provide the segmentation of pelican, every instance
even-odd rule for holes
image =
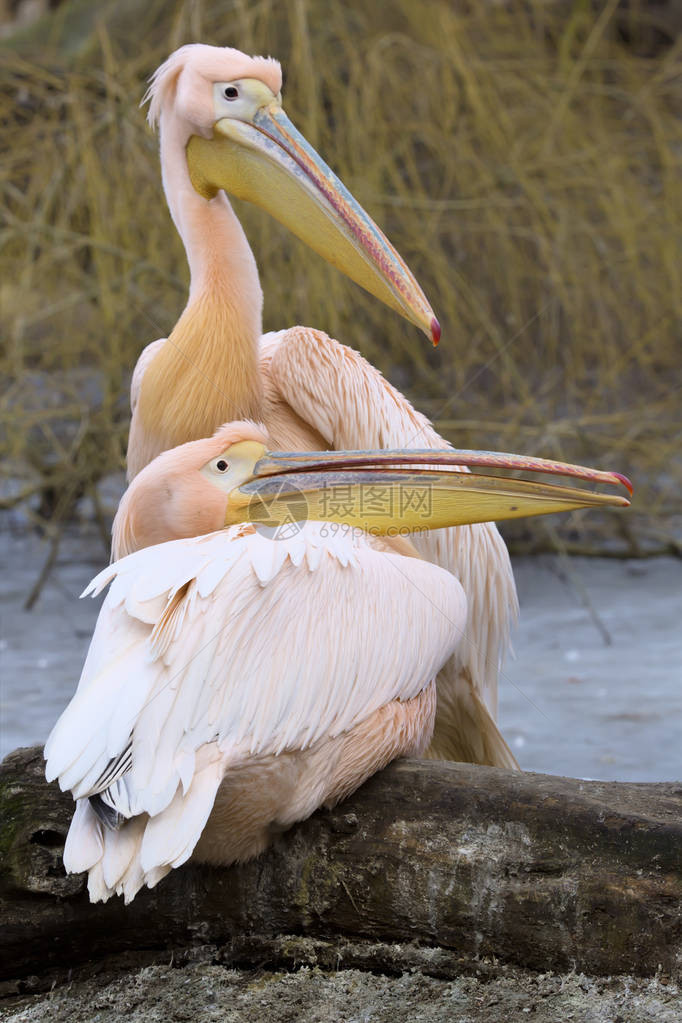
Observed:
[[[177,50],[154,74],[147,94],[150,124],[159,129],[163,185],[171,215],[186,250],[191,276],[188,303],[168,339],[155,340],[141,353],[131,384],[132,418],[128,451],[128,473],[131,480],[160,452],[208,435],[227,420],[254,419],[264,424],[273,450],[411,448],[442,449],[449,445],[384,377],[357,353],[316,330],[299,326],[262,336],[262,295],[254,256],[225,193],[259,204],[332,264],[421,329],[436,344],[441,328],[417,281],[381,231],[286,117],[281,104],[281,68],[275,60],[249,56],[234,49],[194,44]],[[518,606],[507,550],[493,522],[415,536],[414,546],[422,556],[453,573],[468,593],[466,637],[438,675],[438,713],[428,756],[511,767],[519,767],[496,725],[498,673]]]
[[[278,831],[343,798],[394,757],[422,753],[431,738],[436,710],[435,676],[454,651],[466,623],[466,595],[453,574],[415,555],[409,543],[400,554],[382,539],[393,530],[430,529],[494,516],[500,518],[603,505],[628,505],[623,496],[452,470],[462,464],[547,472],[630,487],[619,475],[517,456],[459,451],[268,453],[265,433],[251,422],[224,425],[214,436],[164,452],[137,475],[121,501],[114,528],[116,545],[126,556],[97,575],[83,594],[96,595],[109,585],[75,696],[53,729],[45,748],[47,778],[70,790],[78,803],[65,845],[64,864],[69,872],[89,871],[89,895],[94,902],[121,893],[127,901],[189,858],[222,865],[256,856]],[[263,535],[292,516],[300,527],[286,536]],[[330,490],[343,489],[345,502],[329,502]],[[359,528],[343,532],[329,529],[334,522]]]

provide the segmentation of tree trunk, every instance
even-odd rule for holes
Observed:
[[[682,970],[682,785],[589,782],[467,765],[406,760],[393,764],[332,812],[320,812],[283,835],[260,859],[227,869],[188,865],[171,873],[153,891],[143,890],[128,908],[116,897],[105,905],[89,905],[84,876],[65,876],[60,858],[73,807],[72,799],[44,781],[41,749],[16,750],[0,765],[0,972],[6,978],[71,967],[126,950],[167,949],[206,943],[222,944],[233,961],[264,959],[286,965],[304,945],[330,956],[350,948],[373,969],[393,972],[415,965],[444,977],[485,956],[534,969],[653,975],[659,969],[676,978]]]

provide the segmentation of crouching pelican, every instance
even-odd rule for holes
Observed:
[[[267,453],[264,434],[251,423],[234,423],[219,429],[215,436],[161,454],[137,476],[124,496],[115,523],[115,547],[128,555],[99,574],[84,593],[96,595],[109,584],[76,694],[53,729],[45,748],[47,778],[71,790],[78,803],[67,839],[63,861],[68,872],[88,871],[91,900],[106,900],[116,892],[130,901],[144,884],[151,886],[189,858],[226,865],[262,852],[273,833],[350,794],[365,779],[397,756],[422,753],[431,738],[436,708],[435,676],[454,650],[467,622],[465,591],[452,574],[421,558],[370,545],[368,533],[380,538],[394,529],[434,528],[493,516],[501,518],[600,505],[628,505],[625,498],[566,487],[452,471],[463,464],[542,471],[613,484],[627,481],[613,474],[514,456],[459,451]],[[262,534],[289,517],[299,521],[313,518],[284,539]],[[325,514],[334,522],[358,526],[353,532],[333,532]]]
[[[255,259],[226,193],[259,205],[350,278],[412,322],[436,343],[441,331],[430,304],[404,261],[372,220],[285,115],[281,100],[281,67],[275,60],[248,56],[234,49],[194,44],[177,49],[154,74],[147,94],[150,124],[159,129],[163,184],[168,206],[187,253],[191,279],[188,303],[168,339],[153,341],[140,355],[131,386],[132,418],[128,451],[129,480],[160,452],[209,435],[227,420],[249,418],[264,423],[272,447],[281,451],[303,449],[447,448],[448,444],[420,412],[356,352],[315,329],[298,326],[262,336],[262,295]],[[493,521],[416,535],[414,543],[421,556],[453,572],[468,594],[466,639],[439,671],[436,725],[427,756],[513,767],[516,761],[496,726],[498,674],[518,606],[508,553]]]

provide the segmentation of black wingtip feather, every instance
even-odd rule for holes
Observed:
[[[105,802],[99,794],[89,797],[89,802],[95,814],[102,824],[110,830],[116,831],[120,829],[126,818],[120,813]]]

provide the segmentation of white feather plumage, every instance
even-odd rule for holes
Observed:
[[[357,352],[314,329],[295,327],[264,335],[261,340],[262,369],[277,401],[284,402],[305,422],[311,424],[334,449],[417,448],[442,449],[450,446],[419,411]],[[422,556],[453,573],[462,584],[468,600],[468,625],[453,656],[438,677],[438,690],[447,708],[457,704],[460,679],[466,677],[487,706],[492,718],[496,717],[499,667],[509,646],[511,627],[519,610],[511,565],[506,547],[494,522],[448,528],[413,536],[413,541]],[[501,748],[498,766],[514,767],[515,761],[511,753]],[[280,444],[275,426],[267,424],[275,446]],[[447,748],[436,751],[439,756],[453,755]]]
[[[451,654],[467,613],[462,588],[452,575],[427,562],[375,551],[363,537],[327,536],[321,524],[309,523],[295,537],[277,541],[236,528],[144,549],[101,571],[84,593],[94,595],[110,584],[76,694],[57,723],[46,745],[47,775],[79,799],[67,846],[67,870],[90,869],[91,898],[108,898],[115,890],[130,900],[142,884],[150,885],[190,856],[209,817],[218,787],[227,771],[254,756],[306,749],[320,739],[340,736],[395,699],[410,700],[422,692]],[[136,817],[115,833],[102,826],[86,798],[105,790],[105,801],[125,817]],[[132,741],[130,764],[122,775],[110,762],[123,755]]]

